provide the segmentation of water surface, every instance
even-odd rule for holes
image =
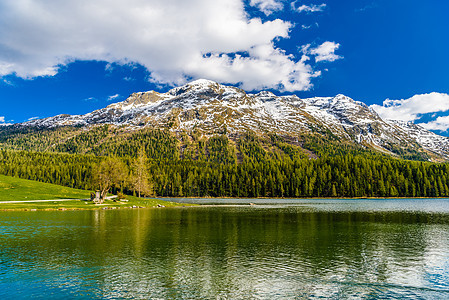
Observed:
[[[0,298],[42,298],[50,299],[73,298],[133,298],[192,299],[229,298],[233,299],[354,298],[374,299],[379,298],[440,299],[449,298],[449,200],[302,200],[302,202],[275,204],[267,202],[253,206],[225,207],[201,207],[96,211],[0,212]]]

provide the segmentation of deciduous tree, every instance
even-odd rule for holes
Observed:
[[[110,189],[114,187],[116,188],[120,188],[124,181],[128,173],[127,167],[119,158],[110,157],[100,163],[96,169],[94,169],[94,184],[100,191],[100,203],[102,203]]]
[[[139,199],[142,195],[149,196],[153,194],[152,184],[150,183],[148,167],[148,159],[143,148],[141,148],[138,153],[137,159],[135,160],[133,164],[131,180],[131,184],[133,188],[137,192]]]

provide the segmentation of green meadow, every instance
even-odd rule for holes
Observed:
[[[8,176],[0,175],[0,201],[13,201],[36,200],[63,199],[85,199],[90,198],[90,191],[75,189],[47,183],[43,183],[35,181],[22,179]]]
[[[43,183],[35,181],[22,179],[8,176],[0,175],[0,205],[0,210],[6,210],[57,209],[61,210],[68,209],[98,209],[136,207],[157,207],[158,205],[167,207],[174,206],[179,206],[180,204],[154,199],[145,199],[131,196],[127,196],[125,200],[121,201],[107,200],[102,204],[98,205],[85,199],[90,199],[90,191],[75,189],[47,183]],[[43,200],[56,200],[54,201],[41,201]],[[16,204],[15,201],[22,201]],[[67,201],[64,199],[74,199]]]

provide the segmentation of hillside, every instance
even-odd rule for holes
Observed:
[[[52,184],[44,183],[7,176],[0,175],[0,201],[19,201],[42,200],[65,199],[81,199],[90,198],[90,194],[88,191],[70,188]]]
[[[381,197],[449,197],[449,164],[411,161],[393,158],[389,155],[381,154],[348,144],[317,139],[311,139],[304,145],[311,149],[312,154],[300,147],[286,143],[281,139],[274,136],[269,142],[252,135],[241,136],[236,143],[227,139],[226,135],[219,135],[197,142],[199,153],[193,153],[185,149],[176,148],[176,140],[167,132],[150,131],[139,139],[133,138],[132,142],[116,148],[110,147],[111,153],[124,155],[121,159],[126,166],[126,174],[132,173],[137,145],[146,145],[145,152],[150,159],[146,165],[154,194],[158,196],[177,197]],[[0,150],[0,174],[46,182],[76,188],[91,190],[96,189],[93,175],[105,157],[91,155],[9,150]],[[124,184],[114,187],[112,193],[122,190],[128,194],[133,194],[137,190],[124,179]],[[153,139],[155,144],[147,143]],[[154,138],[158,136],[167,138]]]

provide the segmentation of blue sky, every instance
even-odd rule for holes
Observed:
[[[43,118],[63,113],[82,114],[125,99],[132,92],[152,90],[164,91],[193,79],[204,78],[239,86],[249,91],[268,89],[278,94],[296,94],[301,97],[345,95],[370,105],[385,117],[412,121],[446,135],[449,127],[449,89],[447,73],[449,69],[449,17],[449,1],[366,0],[348,1],[216,0],[168,0],[164,1],[148,0],[69,0],[58,2],[47,0],[1,0],[0,8],[0,123],[22,122],[35,117]]]

